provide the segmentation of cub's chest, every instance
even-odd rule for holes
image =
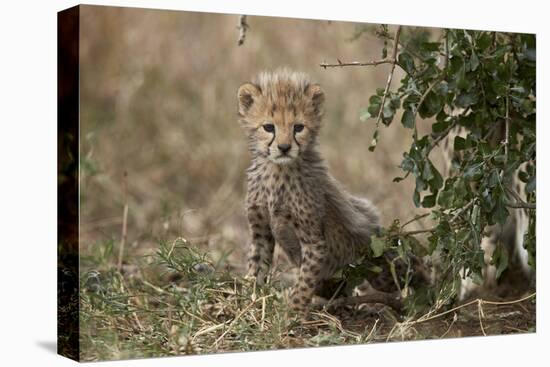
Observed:
[[[302,180],[286,172],[269,173],[250,175],[248,179],[248,200],[249,204],[253,204],[268,208],[271,213],[283,211],[289,211],[298,205],[304,195],[304,189]]]

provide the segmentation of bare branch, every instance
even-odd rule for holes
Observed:
[[[392,58],[393,61],[384,92],[376,122],[377,129],[380,121],[382,117],[385,103],[391,84],[393,77],[394,72],[397,58],[397,52],[399,43],[399,39],[401,31],[401,26],[398,26],[396,31],[394,43],[393,47]]]
[[[246,33],[249,26],[246,20],[247,16],[242,14],[239,18],[239,22],[238,27],[239,31],[238,46],[239,46],[243,45],[246,37]]]
[[[409,220],[402,225],[401,224],[401,229],[408,225],[409,224],[413,222],[417,221],[430,215],[430,213],[426,213],[424,214],[415,216],[415,217]]]
[[[505,107],[506,105],[505,126],[505,137],[503,142],[504,146],[504,156],[505,154],[504,160],[505,158],[504,162],[505,166],[508,161],[508,154],[509,138],[510,130],[509,132],[510,126],[509,128],[510,123],[509,110],[509,93],[507,90],[506,98],[506,102]],[[503,169],[501,177],[505,174]]]
[[[446,129],[439,135],[435,138],[433,142],[428,149],[426,156],[428,156],[433,149],[445,138],[446,138],[451,130],[457,125],[459,119],[455,119],[450,125],[447,129]]]
[[[516,209],[530,209],[535,210],[536,208],[536,204],[523,202],[512,202],[506,201],[505,204],[508,207]]]
[[[338,63],[336,64],[331,64],[324,62],[319,64],[321,67],[326,68],[336,67],[359,66],[376,66],[382,64],[395,64],[395,59],[391,59],[385,58],[385,59],[363,62],[356,61],[352,62],[343,62],[338,59],[337,58]]]
[[[515,190],[510,188],[506,186],[505,189],[515,198],[516,202],[506,202],[505,205],[511,208],[528,209],[536,209],[536,204],[530,203],[525,202]]]
[[[399,233],[400,236],[404,236],[415,235],[425,233],[430,233],[434,231],[435,231],[436,227],[430,227],[432,228],[425,229],[408,231]]]

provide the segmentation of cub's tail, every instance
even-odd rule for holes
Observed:
[[[369,200],[365,198],[361,198],[350,196],[349,200],[355,209],[365,217],[365,223],[361,223],[362,225],[367,227],[371,229],[373,234],[379,234],[380,228],[380,215],[379,211],[373,203]]]

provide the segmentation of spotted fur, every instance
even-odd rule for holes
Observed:
[[[357,259],[363,248],[369,245],[371,236],[379,227],[379,215],[377,209],[366,199],[355,197],[345,192],[330,174],[317,149],[317,143],[323,112],[324,93],[318,84],[311,83],[306,75],[284,69],[260,74],[254,82],[242,84],[238,91],[239,120],[247,135],[252,162],[247,172],[247,188],[246,206],[251,238],[248,256],[248,275],[263,283],[271,265],[275,243],[279,244],[294,265],[299,267],[298,279],[291,293],[291,306],[297,310],[305,310],[311,302],[312,296],[323,280],[329,278],[338,270]]]

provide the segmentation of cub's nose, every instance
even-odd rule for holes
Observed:
[[[278,149],[284,154],[285,154],[291,149],[291,145],[289,144],[278,144]]]

